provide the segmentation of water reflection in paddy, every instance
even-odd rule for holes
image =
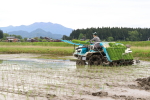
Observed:
[[[32,59],[28,60],[1,60],[0,63],[0,69],[10,69],[8,68],[15,69],[19,69],[34,68],[50,68],[55,69],[60,68],[58,69],[67,68],[76,68],[76,63],[74,61],[66,60],[60,60],[44,59]]]

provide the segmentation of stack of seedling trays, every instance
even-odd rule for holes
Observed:
[[[91,44],[87,41],[86,41],[74,40],[76,39],[72,40],[73,43],[77,43],[84,44]]]
[[[127,49],[125,45],[116,43],[109,43],[109,46],[111,46],[106,48],[109,56],[112,61],[121,60],[121,59],[128,60],[132,60],[133,58],[132,54],[131,53],[125,54],[125,50]]]

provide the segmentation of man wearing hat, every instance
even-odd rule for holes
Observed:
[[[93,35],[93,39],[90,40],[90,42],[94,41],[95,42],[100,42],[101,41],[99,37],[98,37],[96,32],[92,33]]]
[[[90,40],[90,43],[93,43],[95,45],[90,45],[88,46],[89,50],[94,50],[92,49],[96,50],[100,50],[101,48],[99,41],[100,42],[101,41],[99,37],[98,37],[96,32],[92,33],[93,35],[93,39]],[[92,42],[93,40],[94,42],[95,43]]]

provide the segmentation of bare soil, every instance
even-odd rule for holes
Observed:
[[[93,66],[95,67],[84,66],[80,67],[76,66],[75,62],[70,61],[66,60],[62,61],[57,60],[37,59],[34,58],[42,55],[30,54],[1,54],[0,57],[1,60],[7,60],[9,61],[2,61],[0,65],[0,100],[150,100],[150,62],[141,61],[140,63],[129,66],[110,67],[108,66]],[[61,62],[63,68],[53,68],[51,67],[55,67],[53,63],[56,63],[56,66],[57,67],[59,62]],[[41,67],[36,67],[40,61]],[[45,63],[47,63],[49,67],[45,68]],[[16,61],[25,61],[20,64]],[[32,61],[35,62],[34,65],[30,64]],[[10,63],[9,60],[17,62]],[[71,56],[67,58],[72,58]],[[67,65],[67,67],[63,67]]]

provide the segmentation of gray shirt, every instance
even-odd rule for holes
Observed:
[[[93,42],[92,41],[96,42],[100,42],[101,41],[99,37],[95,36],[97,37],[95,37],[89,41]]]

